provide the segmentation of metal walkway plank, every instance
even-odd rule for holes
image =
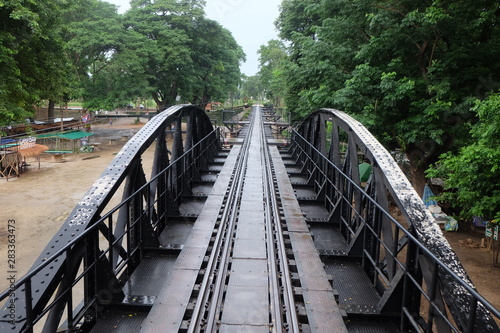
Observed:
[[[163,285],[164,279],[169,275],[177,256],[173,255],[157,255],[159,256],[144,257],[129,279],[125,284],[123,291],[125,295],[136,296],[158,296],[159,293]]]
[[[153,333],[160,332],[178,332],[182,323],[183,317],[189,302],[190,297],[195,283],[198,276],[198,272],[194,270],[175,269],[169,276],[163,288],[148,315],[143,321],[140,332],[149,332]]]
[[[233,325],[253,325],[260,326],[269,324],[269,305],[264,301],[269,299],[268,290],[268,286],[261,287],[247,286],[235,286],[233,285],[228,288],[221,321],[222,324]]]
[[[252,325],[230,325],[222,324],[219,330],[219,333],[269,333],[270,329],[269,325],[260,326]]]
[[[165,248],[169,245],[177,244],[183,246],[194,224],[195,223],[185,222],[179,222],[169,223],[162,232],[159,237],[160,244]]]
[[[334,277],[334,287],[338,290],[340,307],[344,309],[347,313],[373,315],[378,313],[376,306],[380,299],[380,297],[362,267],[358,262],[346,261],[329,261],[325,262],[325,270]]]
[[[235,286],[268,287],[268,269],[266,260],[254,259],[233,259],[231,268],[230,275],[231,284]]]
[[[345,253],[348,249],[348,244],[338,231],[337,227],[329,223],[311,223],[311,231],[314,235],[314,243],[317,249],[321,254],[322,252],[329,253]]]
[[[146,314],[133,311],[129,311],[111,310],[104,313],[100,318],[100,319],[90,332],[91,333],[109,333],[113,331],[123,333],[137,333],[139,330],[141,325],[146,318]]]

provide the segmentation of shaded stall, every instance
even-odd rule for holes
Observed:
[[[81,140],[91,136],[95,133],[91,133],[82,131],[72,131],[70,132],[60,132],[38,135],[36,139],[43,140],[44,144],[49,147],[49,151],[68,151],[77,152],[81,146],[85,145],[89,140]]]
[[[10,139],[3,139],[0,145],[0,177],[4,177],[7,179],[12,176],[18,176],[23,172],[27,171],[29,158],[34,158],[35,162],[38,162],[38,170],[40,167],[40,156],[43,152],[48,150],[47,146],[39,144],[36,144],[36,138],[32,136],[29,136],[18,139],[20,140]]]
[[[28,162],[28,158],[34,158],[35,163],[38,163],[38,169],[40,169],[40,157],[43,152],[48,150],[49,149],[46,145],[36,144],[35,145],[29,148],[23,149],[19,149],[18,153],[18,157],[20,169],[21,172],[26,171],[29,166]]]
[[[78,151],[80,146],[86,146],[88,143],[88,137],[89,137],[95,134],[91,133],[82,131],[76,131],[72,132],[68,132],[64,133],[58,135],[59,138],[65,140],[69,140],[73,146],[71,150],[75,151],[74,152]],[[67,141],[61,141],[63,142],[65,147],[62,149],[65,150]]]
[[[21,144],[17,140],[10,138],[0,139],[0,177],[4,178],[8,181],[9,177],[15,176],[19,176],[20,173],[18,151]]]

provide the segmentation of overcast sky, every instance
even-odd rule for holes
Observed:
[[[258,57],[257,52],[260,46],[267,43],[269,40],[277,38],[277,33],[274,26],[274,22],[278,15],[278,10],[281,0],[206,0],[206,13],[209,18],[217,21],[223,26],[231,31],[238,44],[241,45],[246,55],[247,62],[242,65],[241,70],[243,73],[249,76],[255,75],[258,70]],[[104,0],[119,6],[119,13],[124,13],[129,7],[129,0]]]

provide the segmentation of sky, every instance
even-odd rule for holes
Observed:
[[[241,72],[248,76],[252,76],[256,74],[258,70],[258,56],[257,52],[260,46],[265,44],[272,39],[277,39],[277,32],[274,26],[274,22],[278,16],[281,0],[206,0],[207,5],[205,10],[208,18],[219,22],[220,24],[231,32],[238,43],[243,49],[246,55],[246,62],[241,65]],[[124,13],[129,7],[129,0],[104,0],[119,6],[119,13]]]

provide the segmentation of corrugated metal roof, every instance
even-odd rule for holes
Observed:
[[[65,139],[69,139],[74,140],[90,136],[94,135],[94,133],[85,132],[81,131],[75,131],[77,132],[73,132],[65,133],[57,135],[57,137]]]
[[[69,139],[74,140],[94,135],[94,133],[92,133],[81,131],[72,131],[74,132],[60,133],[51,133],[38,135],[36,136],[38,139],[51,138],[58,138]]]

